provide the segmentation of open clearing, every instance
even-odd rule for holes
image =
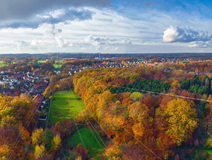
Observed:
[[[48,61],[45,60],[38,60],[38,63],[44,63]]]
[[[99,159],[101,156],[101,154],[104,150],[104,145],[101,140],[92,128],[91,127],[91,131],[89,128],[81,128],[83,129],[79,129],[80,134],[82,137],[84,143],[83,145],[79,136],[79,133],[76,131],[68,142],[67,146],[68,145],[70,147],[76,147],[80,142],[84,147],[88,147],[89,149],[89,154],[92,158],[97,159]],[[93,131],[94,135],[92,133]]]
[[[50,112],[50,116],[49,120],[50,120],[49,124],[52,125],[59,121],[60,122],[61,122],[66,119],[67,120],[74,116],[77,116],[80,111],[84,109],[85,109],[85,107],[84,103],[80,97],[76,95],[74,91],[72,90],[68,90],[70,91],[61,91],[57,92],[53,95],[54,99],[53,99],[51,108]]]
[[[74,116],[76,117],[81,110],[85,109],[85,106],[83,100],[78,96],[77,96],[73,90],[68,90],[70,91],[61,91],[57,92],[53,95],[54,99],[53,99],[51,108],[49,125],[54,125],[58,121],[62,122],[65,118],[67,120]],[[77,147],[77,146],[80,142],[84,147],[88,147],[89,149],[89,156],[95,159],[100,159],[101,155],[104,150],[104,145],[101,140],[92,128],[91,130],[87,127],[88,128],[83,128],[79,129],[79,131],[82,137],[84,144],[81,141],[78,131],[75,132],[71,137],[67,144],[70,147]]]
[[[54,66],[53,64],[54,68],[61,68],[63,66],[60,64],[54,64]]]
[[[62,64],[64,60],[57,60],[56,60],[54,65],[53,63],[54,68],[57,69],[61,68],[62,66]],[[38,63],[46,63],[48,61],[46,60],[38,60]]]
[[[212,148],[211,150],[207,150],[208,153],[212,154]]]

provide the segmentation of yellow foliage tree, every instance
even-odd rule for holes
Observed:
[[[40,145],[36,145],[34,155],[36,159],[39,158],[44,154],[45,150],[45,146],[43,145],[38,146]]]
[[[49,96],[49,100],[53,100],[53,96]]]
[[[98,100],[98,102],[97,107],[98,105],[97,112],[97,116],[99,120],[102,120],[104,112],[108,105],[112,100],[114,97],[113,93],[112,95],[110,91],[107,91],[103,92],[103,93],[99,95]]]
[[[121,156],[121,151],[117,145],[110,145],[112,146],[108,146],[105,151],[105,156],[109,159],[115,156],[117,157]]]
[[[168,102],[167,107],[164,111],[167,116],[168,116],[167,120],[170,124],[169,123],[169,128],[167,131],[167,133],[177,138],[176,142],[179,146],[183,141],[186,141],[197,127],[198,125],[198,119],[196,118],[197,114],[196,113],[196,109],[191,108],[192,103],[193,101],[190,102],[186,100],[177,98],[179,99],[175,99]]]
[[[15,125],[17,122],[13,116],[12,116],[6,115],[8,116],[3,117],[0,124],[0,127],[5,127],[11,125]]]
[[[36,129],[32,134],[32,144],[35,145],[39,145],[43,143],[45,139],[44,137],[44,133],[43,128],[39,128],[41,129]]]
[[[146,105],[139,102],[136,102],[128,106],[129,117],[133,118],[134,121],[137,122],[141,123],[145,121],[148,117],[149,116],[148,114],[149,110],[147,106]]]
[[[56,149],[60,147],[61,143],[61,139],[59,134],[58,134],[54,137],[53,142],[54,140],[54,146],[55,144],[54,148]]]
[[[179,84],[178,80],[174,80],[176,81],[172,82],[171,86],[181,87],[180,86],[180,82]]]
[[[82,158],[83,157],[79,156],[75,159],[78,160],[82,160]]]

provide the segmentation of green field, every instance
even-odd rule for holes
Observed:
[[[55,63],[61,63],[62,64],[64,60],[56,60]]]
[[[0,61],[0,67],[8,66],[4,61]]]
[[[208,153],[212,154],[212,148],[211,150],[207,150]]]
[[[53,64],[54,68],[61,68],[63,66],[60,64],[54,64],[54,66]]]
[[[54,99],[53,99],[50,112],[50,116],[49,121],[50,119],[49,125],[54,125],[58,121],[62,122],[65,118],[67,120],[74,116],[76,117],[81,110],[85,109],[85,106],[83,100],[78,96],[77,96],[73,90],[69,90],[71,91],[61,91],[57,92],[53,95]],[[69,147],[77,147],[77,146],[80,142],[84,147],[88,147],[89,149],[89,156],[95,159],[100,159],[102,153],[104,149],[104,145],[100,138],[99,138],[97,133],[92,129],[86,128],[81,128],[72,135],[70,139],[67,143],[68,148]],[[79,135],[79,131],[82,137],[84,144],[82,143],[80,138]]]
[[[55,69],[60,68],[62,67],[62,64],[64,60],[56,60],[54,66],[53,64],[54,68],[57,68]],[[45,60],[38,60],[38,63],[44,63],[48,61]]]
[[[91,130],[88,128],[82,128],[81,130],[80,128],[78,133],[77,131],[76,131],[68,142],[67,146],[68,145],[70,147],[76,147],[80,142],[84,147],[88,147],[89,149],[89,156],[93,157],[91,158],[99,159],[101,157],[101,153],[102,153],[104,149],[104,145],[100,138],[98,136],[92,128]],[[84,144],[82,144],[80,137],[79,139],[79,132],[81,136],[83,140]],[[92,133],[93,131],[94,135]]]
[[[49,123],[50,125],[54,124],[59,121],[61,122],[65,119],[67,120],[74,116],[77,116],[79,112],[83,109],[85,109],[85,107],[84,103],[80,97],[76,95],[74,91],[72,90],[68,91],[62,91],[56,92],[53,96],[54,98],[52,102],[50,114],[50,119],[49,117],[50,123]]]
[[[44,63],[48,61],[45,60],[38,60],[38,63]]]

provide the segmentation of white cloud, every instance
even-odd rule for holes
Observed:
[[[84,39],[84,42],[89,43],[93,41],[93,39],[92,35],[88,35],[90,36],[86,36]]]
[[[40,18],[47,19],[51,17],[46,15],[41,16],[43,15],[39,15],[35,16]]]
[[[200,31],[196,31],[189,28],[184,28],[169,26],[164,32],[163,38],[163,42],[169,43],[174,42],[184,42],[201,41],[207,41],[211,39],[212,37],[212,35],[207,32]]]
[[[44,36],[44,38],[51,38],[55,35],[61,34],[62,32],[62,30],[60,29],[55,29],[55,27],[53,26],[50,27],[53,29],[49,30],[46,30]]]
[[[40,27],[34,29],[28,28],[19,28],[11,30],[7,29],[0,29],[0,46],[17,46],[17,42],[11,42],[15,39],[24,41],[29,43],[29,47],[20,51],[22,52],[26,51],[29,52],[33,45],[39,48],[35,53],[55,52],[55,45],[54,34],[58,40],[57,45],[61,47],[61,52],[70,52],[70,47],[72,45],[71,52],[77,52],[83,48],[92,48],[89,50],[83,49],[83,51],[94,53],[98,48],[98,52],[107,53],[114,52],[116,47],[120,48],[116,50],[128,53],[137,52],[151,53],[160,52],[168,53],[177,52],[197,52],[201,51],[197,47],[206,46],[211,47],[205,44],[199,45],[203,42],[190,43],[171,43],[173,44],[162,43],[163,37],[164,35],[166,42],[182,42],[180,36],[186,38],[182,40],[187,40],[189,39],[180,32],[179,27],[170,29],[175,33],[167,32],[165,36],[163,33],[167,27],[171,24],[174,26],[191,26],[194,31],[201,29],[212,33],[212,20],[208,19],[200,19],[192,15],[178,18],[172,16],[155,10],[150,10],[140,9],[139,12],[135,11],[136,14],[128,14],[132,17],[127,16],[128,12],[123,10],[121,12],[111,9],[98,9],[89,7],[79,8],[79,9],[89,10],[92,14],[92,19],[88,19],[81,21],[75,19],[69,23],[55,23],[55,29],[50,23],[44,23],[38,26]],[[36,15],[45,16],[49,16],[49,9],[45,15],[42,11],[35,14]],[[35,40],[41,40],[44,44],[42,45],[38,42],[32,42]],[[207,52],[211,52],[211,48],[203,48]],[[6,52],[10,53],[14,50],[9,48]],[[44,16],[39,18],[42,20],[47,21]],[[187,29],[183,29],[183,33],[187,33]],[[19,48],[24,48],[23,45],[19,44]],[[75,7],[76,13],[78,13],[78,8]],[[5,51],[1,50],[0,53],[5,53]],[[195,35],[191,31],[189,34]]]
[[[45,43],[43,41],[39,40],[33,40],[31,43],[32,47],[34,45],[44,45]]]
[[[59,18],[61,16],[65,15],[65,13],[63,9],[57,9],[59,10],[54,10],[52,14],[52,17],[55,18]]]
[[[118,50],[119,47],[116,47],[114,50],[116,50],[114,51]]]
[[[194,48],[211,48],[212,46],[212,41],[205,41],[207,42],[201,41],[197,41],[193,42],[189,42],[191,43],[187,46],[189,47]]]
[[[17,44],[17,49],[20,50],[28,50],[30,46],[30,43],[27,42],[22,40],[19,40],[15,41]]]
[[[56,41],[58,45],[58,47],[62,48],[63,47],[72,47],[73,45],[73,43],[69,42],[66,40],[61,37],[63,36],[58,36],[60,37],[56,37]]]
[[[95,40],[92,44],[93,46],[97,46],[96,47],[100,45],[100,43],[96,41]]]
[[[129,38],[126,38],[122,40],[121,43],[122,44],[132,44]]]

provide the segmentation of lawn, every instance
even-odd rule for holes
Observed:
[[[78,132],[76,131],[68,142],[67,146],[68,145],[70,147],[76,147],[80,142],[84,147],[88,147],[89,149],[89,156],[90,156],[95,159],[99,159],[100,158],[102,153],[104,149],[104,145],[100,138],[99,138],[97,134],[91,127],[91,131],[89,128],[83,128],[79,129],[79,132]],[[80,134],[84,143],[84,146],[83,143],[81,141],[81,139],[79,137],[79,133],[80,131]],[[92,133],[93,131],[94,135]]]
[[[208,153],[212,154],[212,148],[211,150],[207,150]]]
[[[68,90],[70,91],[61,91],[57,92],[53,95],[54,99],[53,99],[50,112],[50,116],[49,120],[50,120],[49,124],[51,125],[54,124],[59,121],[61,122],[65,119],[67,120],[74,116],[77,116],[79,112],[83,109],[85,109],[85,107],[84,103],[80,97],[76,95],[74,91],[72,90]]]
[[[0,67],[8,66],[9,65],[5,65],[7,64],[3,61],[0,61]]]
[[[64,60],[56,60],[55,63],[59,63],[58,62],[62,64]]]
[[[60,64],[54,64],[54,66],[53,64],[54,68],[61,68],[63,66]]]
[[[48,61],[45,60],[38,60],[38,63],[44,63]]]

